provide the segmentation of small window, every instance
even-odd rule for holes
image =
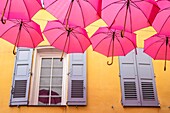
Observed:
[[[65,55],[63,60],[61,63],[60,58],[62,52],[52,49],[47,48],[45,49],[37,49],[35,56],[34,55],[35,59],[34,67],[33,65],[34,70],[33,72],[35,73],[32,79],[31,90],[30,97],[30,104],[33,105],[66,105],[66,92],[67,76],[68,64],[67,55]]]

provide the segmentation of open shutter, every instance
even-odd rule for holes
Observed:
[[[29,84],[31,71],[32,55],[33,50],[32,49],[24,48],[19,48],[18,50],[17,48],[17,53],[15,63],[14,73],[13,77],[13,81],[11,93],[10,105],[27,105],[28,103],[28,98]]]
[[[122,102],[123,106],[139,106],[141,105],[140,100],[138,80],[137,76],[136,67],[135,51],[133,51],[131,52],[125,56],[121,56],[119,57],[120,71],[121,84],[122,96]]]
[[[141,100],[142,106],[159,106],[158,100],[157,97],[156,87],[155,83],[154,72],[153,68],[152,61],[151,57],[150,57],[142,51],[144,50],[142,49],[137,49],[138,53],[136,56],[137,62],[137,66],[139,81],[140,86]]]
[[[70,73],[69,78],[68,95],[68,105],[86,105],[86,53],[83,54],[79,53],[74,53],[76,54],[71,54],[70,57]]]

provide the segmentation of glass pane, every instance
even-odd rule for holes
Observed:
[[[41,66],[44,67],[51,67],[52,59],[53,58],[42,58],[42,62]]]
[[[51,97],[51,103],[52,105],[61,104],[61,97]]]
[[[63,67],[63,62],[61,62],[59,58],[54,58],[53,63],[53,67]]]
[[[58,85],[62,85],[62,77],[53,77],[52,80],[52,84],[53,86]]]
[[[51,95],[54,96],[58,96],[62,94],[62,88],[60,87],[52,87]]]
[[[49,86],[50,84],[50,77],[41,77],[40,80],[40,85],[45,85]]]
[[[43,97],[41,96],[45,97],[48,97],[50,94],[50,88],[48,87],[40,87],[39,92],[39,96]]]
[[[39,97],[38,100],[38,104],[41,105],[48,105],[49,103],[49,97]]]
[[[51,75],[51,68],[50,67],[46,68],[47,67],[42,67],[41,70],[41,75]]]
[[[53,68],[53,73],[52,71],[53,75],[54,76],[62,76],[63,72],[63,69],[61,68]]]

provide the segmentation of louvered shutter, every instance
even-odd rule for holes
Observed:
[[[123,106],[139,106],[141,105],[140,100],[139,86],[138,81],[136,67],[135,51],[133,51],[131,52],[125,56],[123,56],[119,57],[120,71],[121,84],[122,98],[122,102]]]
[[[28,95],[30,79],[31,70],[32,58],[32,54],[33,50],[32,49],[24,48],[19,48],[21,49],[17,49],[17,53],[15,63],[14,73],[13,77],[13,81],[11,93],[10,105],[27,105],[28,103]]]
[[[155,83],[154,72],[152,62],[151,56],[150,58],[147,54],[143,53],[143,49],[137,49],[138,53],[136,56],[137,62],[137,67],[139,80],[140,88],[141,98],[141,102],[142,106],[159,106],[158,100],[157,97],[156,87]]]
[[[68,95],[68,102],[67,100],[68,105],[86,105],[86,53],[83,54],[79,53],[74,53],[76,54],[71,54],[70,57],[70,73],[69,78]]]

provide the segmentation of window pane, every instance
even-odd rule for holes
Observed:
[[[57,96],[58,94],[58,96],[62,94],[62,87],[53,87],[51,93],[52,91],[51,95],[53,96]]]
[[[40,80],[40,86],[44,85],[49,86],[50,86],[50,77],[41,77]]]
[[[53,58],[42,58],[42,62],[41,66],[44,67],[51,67],[52,59]]]
[[[63,72],[63,69],[61,68],[53,68],[53,76],[62,76]]]
[[[62,85],[62,77],[53,77],[52,80],[52,85],[54,86],[58,85]]]
[[[38,105],[48,105],[49,103],[49,97],[39,97],[38,100]]]
[[[61,104],[61,97],[51,97],[51,104],[54,105]]]
[[[41,70],[41,75],[49,75],[50,77],[51,73],[51,68],[50,67],[46,68],[47,67],[42,67]]]
[[[53,63],[53,67],[63,67],[63,62],[61,62],[59,58],[54,58]]]
[[[50,93],[50,88],[48,87],[40,87],[39,92],[39,96],[48,97]]]

